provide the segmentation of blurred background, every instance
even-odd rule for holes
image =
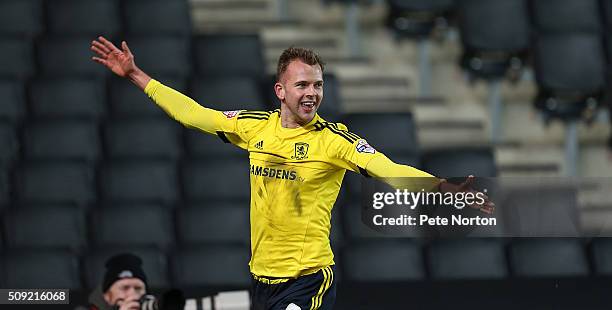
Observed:
[[[249,287],[249,194],[247,153],[202,133],[179,126],[127,80],[120,80],[91,60],[90,42],[99,35],[129,43],[138,66],[161,82],[187,94],[205,106],[221,110],[251,109],[266,110],[279,107],[272,88],[277,59],[283,49],[293,45],[312,48],[325,60],[325,96],[319,113],[328,121],[342,122],[392,159],[443,176],[505,177],[520,183],[527,178],[540,178],[551,187],[536,200],[508,202],[525,210],[539,206],[555,206],[576,215],[577,226],[601,232],[602,223],[612,223],[611,182],[577,182],[568,189],[566,182],[549,181],[573,177],[600,181],[612,175],[609,107],[612,54],[612,0],[381,0],[375,1],[261,0],[0,0],[0,288],[70,288],[74,302],[82,301],[103,275],[103,263],[111,254],[127,250],[142,256],[154,292],[178,286],[190,297]],[[610,308],[604,294],[612,288],[612,241],[606,238],[477,238],[430,240],[418,238],[385,238],[360,223],[359,177],[349,173],[333,212],[332,240],[339,272],[338,309],[459,308],[596,309]]]

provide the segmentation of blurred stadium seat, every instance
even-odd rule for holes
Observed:
[[[195,63],[198,74],[208,76],[235,76],[260,78],[265,76],[265,66],[263,54],[263,45],[258,35],[247,35],[212,34],[196,36],[193,40],[195,57]]]
[[[105,262],[112,256],[123,253],[131,253],[140,257],[143,262],[143,269],[147,277],[148,290],[152,289],[154,290],[164,288],[168,288],[170,285],[168,271],[168,262],[165,254],[161,250],[153,248],[145,247],[128,246],[123,248],[119,247],[96,249],[89,252],[84,258],[84,275],[86,287],[92,289],[101,284],[105,269]]]
[[[114,161],[106,162],[100,173],[100,184],[103,201],[110,203],[159,203],[165,205],[171,205],[175,203],[179,197],[178,178],[175,163],[170,161],[150,160],[126,160],[122,161]]]
[[[36,68],[33,45],[31,40],[12,37],[0,37],[0,77],[7,78],[28,78],[32,76],[36,73]]]
[[[8,204],[10,200],[10,193],[11,179],[9,175],[10,171],[5,165],[1,164],[0,165],[0,210],[4,206]]]
[[[249,175],[249,164],[247,160],[243,158],[238,159],[232,158],[219,158],[199,161],[191,161],[184,164],[182,174],[183,179],[182,182],[186,200],[190,202],[201,202],[205,203],[230,202],[243,203],[248,206],[250,196]]]
[[[104,67],[96,64],[90,58],[94,55],[90,49],[92,39],[92,35],[76,36],[45,36],[37,43],[37,59],[40,70],[40,76],[47,76],[56,77],[61,76],[65,77],[84,76],[91,76],[106,77],[111,75],[110,71]],[[110,40],[113,38],[106,38]]]
[[[178,288],[193,287],[215,287],[220,288],[225,287],[240,288],[245,289],[249,287],[251,279],[248,266],[250,252],[248,246],[228,245],[210,245],[212,246],[193,247],[182,249],[172,254],[171,260],[172,280],[173,285]]]
[[[93,167],[85,164],[74,162],[22,162],[21,166],[17,171],[14,183],[18,201],[23,204],[48,203],[63,203],[81,206],[85,206],[94,202],[96,198],[95,177]]]
[[[249,245],[250,238],[249,223],[249,205],[244,203],[211,203],[213,204],[191,205],[187,208],[178,208],[176,225],[178,233],[179,242],[184,245],[221,244],[236,244]]]
[[[0,35],[5,36],[35,37],[44,31],[44,27],[43,0],[5,0],[0,2]]]
[[[429,37],[436,28],[446,27],[448,22],[449,16],[454,8],[456,0],[386,0],[389,7],[388,14],[386,18],[386,26],[390,28],[398,38],[413,38],[417,39]]]
[[[123,8],[125,32],[131,35],[149,35],[153,33],[159,35],[167,35],[165,34],[191,36],[191,22],[189,1],[185,0],[166,1],[162,0],[122,0]]]
[[[84,210],[70,206],[49,206],[29,207],[22,207],[10,209],[3,217],[3,221],[7,246],[11,248],[29,248],[33,249],[52,248],[59,248],[68,249],[74,251],[80,251],[87,245],[87,236],[85,226],[85,217]]]
[[[79,289],[81,286],[78,257],[72,254],[68,251],[60,250],[11,250],[13,251],[3,253],[1,260],[3,269],[1,282],[3,283],[4,287],[19,288]]]
[[[258,80],[245,76],[226,77],[213,78],[209,77],[199,77],[192,80],[190,86],[192,98],[201,105],[213,109],[221,111],[238,110],[255,110],[257,111],[266,110],[267,106],[264,102],[261,94]]]
[[[0,122],[5,121],[16,123],[21,121],[26,113],[25,92],[25,87],[23,82],[11,79],[2,79],[0,82],[0,98],[4,99],[0,101]]]
[[[78,118],[98,120],[106,115],[105,87],[103,81],[97,79],[81,78],[61,78],[55,79],[45,78],[36,80],[29,86],[29,92],[31,112],[30,116],[41,118]]]
[[[119,16],[119,0],[106,0],[102,1],[94,0],[81,0],[77,1],[69,0],[53,0],[51,1],[46,1],[48,32],[54,35],[68,36],[73,35],[87,35],[92,36],[92,39],[100,35],[109,38],[121,32],[121,24]]]
[[[508,276],[508,272],[504,245],[501,240],[495,239],[479,239],[469,238],[458,240],[443,240],[433,243],[428,250],[428,265],[432,278],[440,280],[483,279],[502,279]]]
[[[533,239],[521,239],[513,242],[510,246],[510,265],[513,274],[518,277],[530,277],[534,278],[545,277],[576,277],[587,276],[589,272],[588,262],[580,239],[570,238],[537,238]]]
[[[428,152],[422,155],[423,169],[436,176],[441,177],[464,177],[469,175],[473,175],[477,177],[496,177],[497,171],[493,150],[487,147],[481,148],[468,147],[461,148],[434,150]]]
[[[191,61],[191,41],[189,37],[173,36],[163,36],[156,34],[145,36],[133,36],[126,39],[133,54],[137,55],[138,67],[152,76],[166,75],[180,77],[185,77],[189,75],[192,67]]]
[[[509,1],[497,0],[482,1],[478,0],[460,0],[457,4],[459,24],[464,51],[461,60],[461,66],[475,77],[487,79],[502,79],[511,71],[516,80],[525,60],[530,41],[530,28],[527,2],[522,0]]]
[[[0,164],[13,162],[17,158],[19,154],[19,143],[16,131],[14,127],[10,123],[2,122],[0,120],[0,145],[2,145],[2,148],[0,148]]]
[[[170,119],[130,119],[116,120],[112,122],[107,122],[105,130],[105,144],[109,157],[114,159],[129,158],[133,159],[137,158],[160,159],[176,160],[180,158],[182,150],[181,132],[178,124]]]
[[[133,204],[114,204],[110,207],[96,209],[91,217],[94,241],[97,248],[108,247],[130,247],[128,246],[141,247],[153,246],[161,249],[166,249],[170,247],[174,244],[174,233],[169,209],[155,205]]]
[[[599,1],[595,0],[530,0],[533,23],[539,32],[554,33],[563,33],[572,32],[585,33],[599,32],[601,29],[601,19]]]
[[[101,156],[101,146],[99,134],[96,124],[89,121],[77,120],[55,120],[53,121],[42,121],[28,122],[25,127],[23,135],[23,150],[24,157],[28,160],[79,160],[91,162],[96,162]]]
[[[423,280],[425,276],[422,248],[417,244],[411,241],[386,240],[381,241],[362,243],[356,244],[346,248],[343,253],[344,277],[351,281],[358,282],[378,283],[383,282],[399,282]]]
[[[499,211],[503,216],[505,223],[506,234],[513,236],[532,237],[538,236],[545,237],[568,237],[580,235],[581,230],[579,217],[578,188],[572,185],[551,185],[543,186],[529,185],[530,182],[526,182],[525,186],[515,188],[505,187],[503,197],[498,201]]]
[[[533,50],[535,63],[536,80],[539,90],[535,103],[536,107],[543,111],[546,116],[567,119],[573,119],[581,117],[586,109],[590,115],[597,106],[605,84],[605,71],[606,65],[601,37],[595,33],[544,34],[538,34]]]
[[[594,274],[601,276],[612,276],[612,240],[609,238],[593,238],[591,245],[591,252],[593,260]]]

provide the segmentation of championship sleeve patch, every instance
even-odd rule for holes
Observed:
[[[366,140],[362,139],[358,140],[356,147],[357,152],[362,153],[366,153],[375,154],[376,152],[376,150],[368,144]]]
[[[234,117],[239,114],[240,110],[236,110],[232,111],[223,111],[222,113],[229,119],[233,118]]]

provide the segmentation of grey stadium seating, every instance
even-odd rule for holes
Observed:
[[[36,73],[36,68],[34,56],[34,49],[31,40],[27,39],[23,39],[16,37],[0,37],[0,77],[7,78],[28,78],[32,76]]]
[[[212,109],[221,111],[236,110],[266,110],[267,106],[263,102],[258,80],[244,76],[235,76],[233,77],[199,78],[193,79],[190,86],[192,98],[201,105]]]
[[[14,208],[10,210],[4,215],[3,222],[7,246],[11,248],[34,248],[38,249],[51,248],[62,248],[77,251],[83,250],[87,243],[87,236],[85,226],[85,219],[84,210],[70,206],[46,206],[42,207],[26,207]]]
[[[513,242],[510,247],[510,264],[513,274],[518,277],[529,277],[533,278],[550,277],[581,277],[589,275],[588,263],[583,246],[580,239],[568,238],[535,238],[533,239],[523,239]]]
[[[530,1],[534,24],[539,32],[554,33],[581,32],[588,32],[586,33],[599,32],[601,29],[601,23],[599,1],[595,0],[535,0]]]
[[[445,240],[434,243],[430,246],[428,253],[428,262],[431,275],[435,279],[447,280],[474,279],[502,279],[508,276],[507,264],[505,255],[504,244],[500,241],[496,239],[470,239],[452,240]]]
[[[39,203],[63,203],[81,206],[86,206],[94,202],[96,198],[95,177],[93,167],[88,165],[76,162],[24,162],[21,167],[17,169],[16,178],[14,184],[18,202],[30,204]]]
[[[44,32],[45,29],[44,24],[43,0],[5,0],[0,2],[0,35],[4,36],[13,35],[11,36],[34,37]]]
[[[460,148],[437,150],[428,152],[422,156],[423,168],[426,171],[436,176],[443,177],[464,177],[471,174],[477,177],[493,177],[497,175],[497,171],[493,151],[489,148],[481,148],[468,147],[464,148]]]
[[[191,35],[191,23],[189,2],[185,0],[172,1],[156,0],[123,0],[123,6],[125,33],[132,35],[145,35],[156,34],[167,35],[165,34],[187,36]]]
[[[78,257],[68,251],[60,250],[14,250],[9,252],[5,252],[0,259],[2,268],[2,282],[4,287],[17,288],[44,288],[55,289],[59,288],[70,289],[79,289],[81,284],[79,273],[79,268]]]
[[[248,247],[236,245],[211,245],[213,246],[193,247],[182,249],[172,254],[171,263],[172,282],[174,286],[179,288],[188,287],[229,287],[246,289],[250,285],[251,277],[249,273],[248,265],[250,252]]]
[[[75,120],[57,120],[53,121],[44,121],[30,122],[26,125],[23,136],[23,141],[24,157],[29,160],[35,160],[39,159],[48,160],[81,160],[91,162],[97,161],[101,156],[101,146],[98,128],[95,123],[89,121]]]
[[[184,188],[186,200],[192,202],[205,202],[209,203],[222,201],[231,202],[241,202],[247,204],[250,196],[249,177],[249,162],[245,159],[220,158],[215,160],[211,159],[187,162],[183,167],[182,182]]]
[[[9,163],[13,161],[18,157],[19,151],[19,143],[16,131],[14,127],[9,123],[0,121],[0,144],[2,147],[0,150],[0,166],[3,163]]]
[[[462,67],[475,76],[490,80],[504,78],[510,69],[516,71],[520,70],[526,60],[526,56],[530,41],[530,27],[527,1],[519,0],[514,1],[496,0],[489,1],[469,0],[462,0],[457,2],[459,25],[464,51],[461,61]]]
[[[162,249],[166,249],[174,244],[174,234],[169,210],[161,206],[136,204],[115,204],[106,208],[100,208],[95,211],[91,218],[94,241],[97,247],[126,247],[130,246],[141,247],[153,246]]]
[[[347,279],[357,282],[367,282],[371,283],[390,282],[417,281],[425,278],[423,257],[421,248],[418,244],[411,241],[386,240],[373,242],[362,243],[346,248],[343,254],[344,275]]]
[[[108,38],[117,34],[121,31],[121,24],[119,14],[119,0],[106,0],[102,1],[92,0],[82,0],[78,1],[68,0],[54,0],[46,2],[48,25],[48,33],[55,35],[67,36],[74,35],[89,35],[93,38],[102,35]]]
[[[174,163],[169,161],[153,160],[137,160],[129,161],[115,161],[107,162],[100,173],[100,182],[102,197],[106,202],[113,203],[121,202],[144,203],[160,203],[166,205],[171,205],[176,202],[179,196],[177,171]]]
[[[39,118],[78,118],[98,120],[106,115],[106,94],[103,81],[97,79],[81,78],[62,78],[52,79],[46,78],[36,80],[31,84],[29,89],[31,108],[31,116]]]
[[[179,125],[170,118],[154,119],[149,119],[141,118],[139,119],[129,119],[117,120],[107,123],[105,134],[105,143],[108,154],[112,159],[130,158],[169,159],[173,160],[178,159],[181,155],[182,148],[181,133]]]
[[[26,95],[24,83],[11,79],[2,79],[0,82],[0,97],[4,99],[0,101],[0,120],[16,123],[20,122],[23,118],[26,112],[25,93]]]
[[[132,36],[125,39],[130,49],[137,59],[138,67],[152,76],[169,75],[169,76],[186,77],[191,73],[191,44],[190,37],[151,35],[145,36]]]
[[[176,225],[178,233],[178,238],[181,243],[185,245],[212,244],[239,244],[248,245],[250,236],[249,227],[249,208],[248,204],[240,203],[219,203],[210,205],[192,205],[187,208],[181,208],[177,209],[177,218]]]
[[[201,35],[194,38],[194,43],[195,63],[198,74],[209,76],[246,76],[260,78],[265,76],[265,64],[263,54],[263,48],[261,40],[258,35],[250,35],[211,34],[207,35]]]
[[[112,74],[109,70],[99,64],[93,62],[91,58],[94,54],[90,49],[91,42],[93,38],[90,36],[59,36],[46,36],[39,41],[37,45],[37,59],[40,70],[40,76],[62,77],[87,76],[107,77]],[[106,39],[112,40],[111,37]]]

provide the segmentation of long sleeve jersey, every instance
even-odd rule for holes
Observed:
[[[152,79],[145,88],[145,93],[172,117],[183,124],[217,136],[226,143],[231,143],[249,152],[250,165],[248,172],[250,176],[250,216],[251,248],[250,271],[257,276],[291,278],[313,273],[335,263],[329,240],[331,211],[338,194],[346,170],[384,179],[392,185],[396,177],[425,177],[437,180],[432,175],[414,168],[394,163],[356,134],[349,131],[344,124],[324,121],[318,114],[307,124],[297,128],[285,128],[281,126],[280,111],[218,111],[201,106],[194,100]]]

